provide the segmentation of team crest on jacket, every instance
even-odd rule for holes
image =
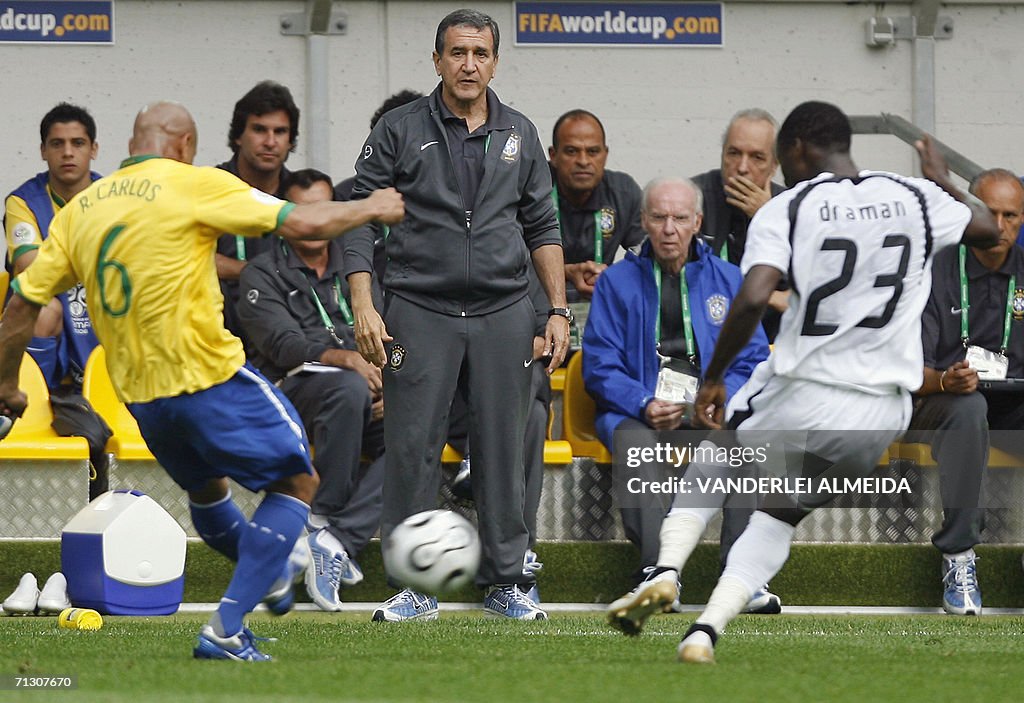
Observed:
[[[389,363],[392,369],[396,371],[400,369],[404,363],[406,355],[406,351],[402,345],[398,344],[394,344],[391,348],[389,360]]]
[[[600,215],[600,226],[602,238],[607,239],[611,237],[615,230],[616,224],[616,219],[615,210],[609,207],[601,208]]]
[[[1012,313],[1015,320],[1024,320],[1024,289],[1020,288],[1015,288],[1012,304]]]
[[[516,161],[519,155],[521,138],[519,135],[513,132],[509,136],[501,152],[501,158],[511,163]]]
[[[714,325],[718,326],[722,325],[728,311],[728,300],[724,295],[718,294],[714,294],[706,299],[706,306],[709,319]]]

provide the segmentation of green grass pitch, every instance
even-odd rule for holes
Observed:
[[[107,618],[100,632],[59,631],[55,618],[0,617],[0,675],[11,676],[77,675],[77,691],[0,691],[0,701],[93,701],[139,703],[146,701],[235,701],[242,703],[294,701],[475,701],[498,702],[565,701],[632,703],[636,701],[850,701],[863,702],[1018,701],[1024,676],[1024,617],[955,618],[948,616],[741,616],[720,640],[715,666],[682,665],[675,662],[675,646],[694,614],[653,617],[643,635],[629,639],[607,627],[600,614],[554,614],[549,622],[528,623],[488,620],[473,612],[442,613],[440,621],[423,623],[381,624],[368,622],[368,613],[334,614],[295,613],[279,620],[257,615],[249,622],[257,634],[280,638],[261,647],[276,659],[262,664],[196,661],[190,657],[194,636],[205,616],[191,614],[162,618]]]

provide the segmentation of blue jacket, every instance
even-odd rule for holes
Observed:
[[[597,404],[596,431],[605,446],[611,448],[614,430],[627,416],[644,421],[644,412],[655,391],[659,369],[655,338],[655,327],[659,304],[653,269],[654,262],[650,242],[646,240],[639,255],[628,252],[624,260],[610,267],[599,277],[592,300],[583,340],[583,375],[586,388]],[[694,334],[702,362],[709,362],[730,304],[742,284],[742,275],[738,267],[714,256],[707,245],[698,240],[695,245],[696,257],[684,266]],[[725,380],[729,399],[746,382],[756,366],[769,355],[768,343],[763,329],[758,325],[756,333],[727,370]]]

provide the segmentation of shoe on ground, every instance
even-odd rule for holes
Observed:
[[[435,597],[429,596],[407,589],[403,589],[382,604],[373,612],[372,621],[377,622],[395,622],[411,620],[436,620],[438,616],[438,603]]]
[[[677,650],[677,660],[682,663],[711,664],[715,664],[714,650],[713,646],[701,643],[697,644],[688,644],[684,641],[679,644]]]
[[[976,557],[972,549],[967,552],[954,558],[944,557],[942,566],[944,591],[943,596],[943,608],[948,613],[958,615],[982,615],[982,594],[977,580]]]
[[[4,600],[2,605],[5,613],[10,614],[32,614],[36,610],[39,596],[38,583],[33,573],[27,573],[22,576],[16,589]]]
[[[527,550],[524,556],[524,563],[523,572],[524,576],[531,578],[533,583],[527,592],[527,596],[537,605],[541,602],[538,586],[536,582],[536,574],[543,569],[543,563],[539,562],[537,554],[532,550]]]
[[[483,602],[485,615],[495,617],[504,617],[519,620],[544,620],[548,618],[547,613],[538,607],[536,602],[530,598],[527,592],[522,591],[517,583],[507,585],[494,585],[489,588]]]
[[[242,661],[270,661],[272,657],[259,651],[255,643],[256,637],[246,628],[232,637],[221,637],[216,634],[211,626],[207,624],[202,627],[197,639],[197,644],[193,651],[194,659],[208,659]]]
[[[688,630],[677,648],[677,660],[682,663],[709,664],[715,664],[714,649],[717,639],[717,635],[709,626],[695,623]]]
[[[274,615],[283,616],[291,610],[294,604],[294,598],[293,587],[302,577],[310,560],[309,550],[305,538],[300,536],[296,541],[281,574],[271,587],[263,600],[269,611]]]
[[[58,613],[72,606],[68,596],[66,577],[60,572],[56,572],[49,577],[39,595],[37,606],[40,612]]]
[[[333,612],[342,610],[339,594],[339,588],[354,586],[363,580],[363,574],[357,562],[351,558],[343,547],[339,549],[330,543],[340,544],[323,528],[311,534],[308,539],[308,545],[310,556],[305,572],[305,581],[307,590],[311,598],[322,610]]]
[[[779,614],[782,609],[781,599],[776,595],[770,592],[768,583],[765,586],[754,592],[747,604],[742,611],[744,614]]]
[[[658,568],[652,570],[644,581],[631,591],[610,604],[607,609],[607,621],[611,626],[629,636],[639,635],[647,618],[658,612],[666,613],[675,610],[674,604],[678,602],[679,591],[678,574],[674,569]]]

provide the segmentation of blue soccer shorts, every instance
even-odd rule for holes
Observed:
[[[151,452],[178,485],[186,491],[199,490],[211,478],[229,477],[252,492],[260,491],[279,480],[293,475],[313,473],[308,440],[297,412],[285,396],[247,362],[231,379],[202,391],[128,405]]]

